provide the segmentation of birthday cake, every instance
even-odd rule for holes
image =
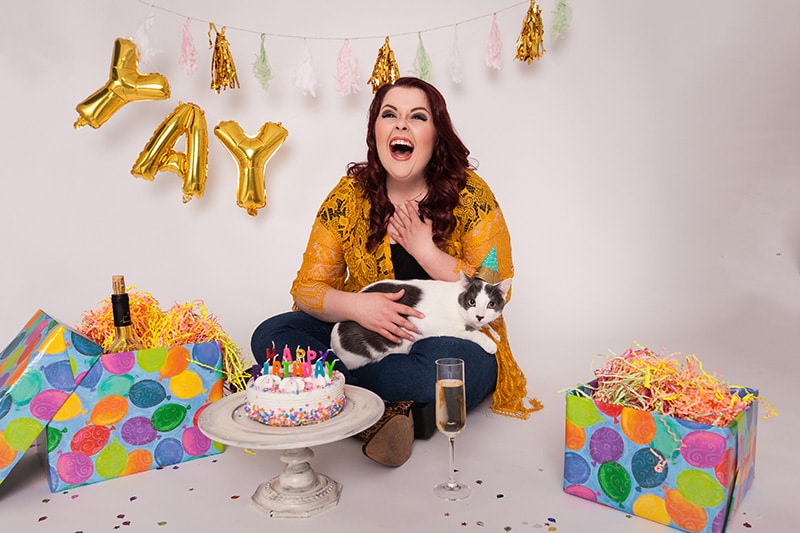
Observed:
[[[282,360],[274,356],[261,367],[254,367],[254,375],[247,383],[244,410],[250,419],[270,426],[287,427],[316,424],[331,419],[341,412],[345,403],[345,378],[341,372],[333,370],[333,361],[325,361],[328,352],[318,358],[315,352],[298,349],[294,360],[286,347]]]

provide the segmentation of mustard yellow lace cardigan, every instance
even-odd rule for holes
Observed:
[[[313,309],[322,309],[325,293],[331,288],[354,292],[375,281],[394,278],[389,238],[385,237],[374,253],[367,252],[366,245],[369,228],[370,201],[363,196],[363,189],[354,178],[345,175],[330,193],[318,211],[300,269],[292,285],[291,293],[294,299]],[[454,212],[457,224],[446,244],[445,251],[459,260],[457,269],[472,275],[495,246],[501,280],[514,276],[509,233],[501,210],[492,192],[482,178],[470,171],[459,205]],[[491,408],[497,413],[522,418],[543,407],[537,399],[527,397],[527,385],[526,378],[512,355],[508,341],[505,323],[502,317],[491,324],[500,337],[496,356],[498,364],[498,378]]]

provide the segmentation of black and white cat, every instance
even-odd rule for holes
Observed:
[[[496,340],[496,333],[487,325],[502,314],[511,284],[510,278],[494,284],[462,274],[459,281],[451,282],[432,280],[382,280],[366,286],[361,292],[376,292],[391,293],[406,289],[399,302],[419,310],[425,315],[422,319],[408,317],[420,331],[415,340],[439,336],[457,337],[475,342],[492,355],[497,349],[496,343],[481,331],[485,327]],[[331,349],[348,369],[354,369],[380,360],[391,353],[408,353],[414,341],[403,339],[398,344],[352,321],[335,323],[331,336]]]

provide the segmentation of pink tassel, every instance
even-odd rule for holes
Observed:
[[[193,74],[197,68],[197,52],[189,30],[189,26],[191,21],[187,18],[182,28],[181,49],[181,53],[179,57],[178,62],[183,71],[188,75]]]
[[[361,83],[358,72],[358,62],[349,45],[349,40],[345,39],[337,58],[337,73],[336,77],[338,94],[344,96],[357,93],[361,87]]]
[[[317,81],[315,76],[311,52],[306,41],[304,52],[304,58],[302,63],[297,68],[296,73],[295,84],[301,91],[304,95],[309,94],[314,98],[316,95]]]
[[[496,19],[496,12],[493,16],[485,58],[485,62],[488,67],[499,70],[501,65],[501,60],[502,44],[499,30]]]

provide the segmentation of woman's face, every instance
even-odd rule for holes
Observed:
[[[376,144],[380,161],[390,178],[401,181],[412,182],[424,178],[424,171],[431,158],[436,138],[436,132],[427,96],[421,89],[410,87],[394,87],[386,93],[374,127]]]

